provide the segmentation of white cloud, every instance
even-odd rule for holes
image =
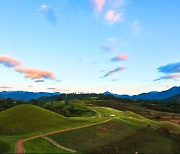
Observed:
[[[104,0],[94,0],[94,3],[96,11],[102,11],[102,9],[106,1]]]
[[[123,22],[123,11],[121,10],[120,12],[116,12],[113,10],[108,10],[105,16],[105,19],[111,23],[112,24],[114,24],[116,22]]]

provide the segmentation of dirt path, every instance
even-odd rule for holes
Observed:
[[[100,112],[90,107],[86,107],[93,111],[97,113],[98,117],[98,118],[102,118],[102,116]]]
[[[25,153],[23,145],[24,142],[34,139],[41,137],[43,137],[58,133],[67,131],[74,130],[87,127],[91,126],[105,123],[113,119],[111,118],[108,119],[100,122],[89,124],[82,126],[72,128],[60,130],[55,131],[40,135],[38,135],[31,137],[21,140],[18,140],[16,143],[16,152],[14,153],[19,154],[23,154]]]
[[[59,144],[53,140],[47,137],[41,137],[46,140],[55,146],[69,152],[73,153],[77,152],[76,151],[65,147]]]

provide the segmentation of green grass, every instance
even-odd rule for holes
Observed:
[[[47,130],[49,130],[60,127],[60,126],[65,125],[71,122],[71,120],[64,117],[60,115],[55,113],[41,108],[36,106],[30,105],[20,105],[10,109],[0,112],[0,135],[17,135],[35,132],[39,132]]]
[[[84,105],[84,102],[77,99],[72,99],[74,100],[70,100],[69,103],[70,104],[77,104],[75,105],[79,104],[80,105]]]
[[[48,136],[60,144],[66,147],[70,148],[79,152],[102,153],[109,152],[107,153],[117,152],[119,153],[123,151],[127,153],[133,153],[137,151],[143,153],[147,152],[150,153],[169,153],[180,152],[178,145],[178,141],[172,137],[160,133],[157,130],[158,127],[168,127],[172,131],[180,132],[180,128],[178,125],[168,122],[156,122],[145,118],[139,115],[129,111],[124,111],[124,112],[109,108],[101,107],[97,107],[90,105],[89,107],[101,113],[103,117],[108,117],[111,115],[116,115],[111,122],[98,125],[71,131],[69,131]],[[148,124],[150,124],[150,128],[147,127]]]
[[[172,131],[180,134],[180,126],[171,122],[165,121],[160,121],[162,122],[157,122],[157,125],[160,127],[165,127],[170,128],[168,129]]]
[[[0,112],[0,153],[4,152],[4,151],[8,152],[12,152],[12,149],[14,152],[14,148],[15,140],[27,138],[28,137],[37,135],[41,133],[42,134],[53,131],[65,129],[79,126],[97,122],[101,121],[104,119],[92,118],[83,118],[79,117],[73,118],[67,118],[55,113],[45,109],[32,105],[20,105],[10,109]],[[9,139],[14,139],[13,142]]]
[[[129,103],[123,103],[119,101],[111,100],[93,100],[95,101],[91,101],[87,102],[87,103],[100,106],[103,107],[108,107],[122,111],[130,111],[137,114],[142,116],[146,118],[148,118],[154,120],[156,116],[161,116],[161,119],[169,117],[170,118],[172,118],[174,116],[178,118],[180,118],[180,114],[179,114],[164,112],[157,111],[146,109],[142,107],[133,105]]]
[[[115,117],[119,117],[123,116],[121,111],[116,110],[111,108],[104,107],[90,106],[89,107],[101,113],[102,117],[110,117],[110,115],[115,115]]]
[[[48,132],[59,129],[63,129],[77,126],[86,124],[92,121],[99,121],[99,119],[85,118],[77,118],[75,119],[71,118],[67,118],[48,110],[32,105],[20,105],[10,109],[0,112],[0,136],[15,136],[22,135],[35,134]]]
[[[47,153],[68,153],[68,152],[53,145],[47,141],[43,139],[39,138],[36,139],[32,140],[31,140],[24,143],[25,153],[42,153],[40,154]]]
[[[112,151],[115,153],[136,153],[134,152],[143,153],[179,153],[180,151],[179,145],[178,142],[180,140],[177,140],[169,136],[164,134],[165,135],[160,134],[155,130],[150,128],[146,128],[144,129],[137,129],[135,133],[130,135],[124,139],[123,140],[115,141],[114,141],[110,143],[99,147],[95,149],[90,150],[89,152],[94,153],[102,153],[106,152],[107,153],[111,153]]]
[[[0,138],[0,153],[13,153],[15,148],[15,144],[16,140],[8,139],[4,139]]]
[[[95,149],[102,145],[107,144],[113,141],[118,141],[119,139],[123,139],[130,135],[131,134],[135,133],[135,131],[142,127],[131,126],[130,128],[130,125],[117,120],[115,120],[102,124],[93,126],[85,128],[83,128],[71,131],[64,132],[48,136],[57,142],[58,143],[68,148],[70,148],[79,152],[87,152],[92,149]]]
[[[101,113],[103,117],[110,117],[110,115],[115,115],[114,119],[118,119],[127,123],[130,123],[134,125],[142,125],[146,126],[148,124],[155,128],[161,127],[165,127],[169,128],[170,131],[180,134],[180,126],[171,122],[165,121],[161,121],[159,122],[144,118],[144,117],[138,114],[136,114],[130,111],[120,111],[115,109],[104,107],[102,107],[90,105],[90,107],[96,110]]]
[[[175,152],[180,152],[177,145],[178,141],[175,141],[171,136],[163,135],[155,129],[159,127],[168,127],[172,131],[177,133],[180,132],[180,128],[178,125],[168,122],[158,122],[147,119],[139,115],[129,111],[120,111],[112,108],[100,107],[92,105],[78,104],[77,106],[85,107],[86,108],[90,108],[102,114],[103,118],[87,117],[75,117],[67,118],[53,112],[36,106],[30,105],[20,105],[4,111],[0,112],[0,153],[7,152],[14,152],[14,146],[15,142],[19,139],[23,139],[28,137],[37,135],[41,132],[41,134],[57,130],[65,129],[102,121],[108,118],[112,115],[114,115],[113,120],[106,123],[84,128],[79,129],[71,131],[68,131],[48,136],[53,139],[58,143],[68,148],[75,150],[79,152],[106,152],[109,150],[114,151],[118,150],[119,153],[122,149],[127,152],[133,152],[133,153],[137,150],[142,153],[147,151],[153,153],[157,151],[161,153],[166,152],[166,151],[170,153]],[[42,139],[35,139],[31,141],[25,142],[25,150],[30,153],[39,152],[43,153],[47,152],[52,153],[62,153],[61,149],[58,149],[52,145],[48,142]],[[150,124],[150,128],[147,128],[147,124]],[[54,104],[58,106],[58,102]],[[127,149],[131,147],[129,151]]]
[[[180,149],[178,144],[180,140],[176,135],[176,139],[170,135],[164,134],[159,132],[155,129],[149,128],[145,125],[137,124],[136,121],[130,123],[126,121],[122,121],[117,119],[110,121],[110,122],[98,125],[71,131],[61,133],[48,136],[60,144],[64,146],[83,153],[110,153],[115,152],[120,153],[123,151],[126,153],[134,153],[137,151],[141,153],[179,153]]]

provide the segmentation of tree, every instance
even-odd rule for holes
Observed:
[[[59,95],[56,100],[59,101],[63,101],[63,97],[62,99]]]
[[[161,118],[161,116],[155,116],[155,118],[156,120],[160,120]]]

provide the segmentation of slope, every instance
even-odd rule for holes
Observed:
[[[0,112],[0,135],[17,135],[29,133],[34,132],[40,132],[49,129],[56,128],[61,125],[64,125],[70,122],[71,120],[64,117],[60,115],[55,113],[48,110],[43,109],[39,107],[31,105],[20,105],[10,109]]]

